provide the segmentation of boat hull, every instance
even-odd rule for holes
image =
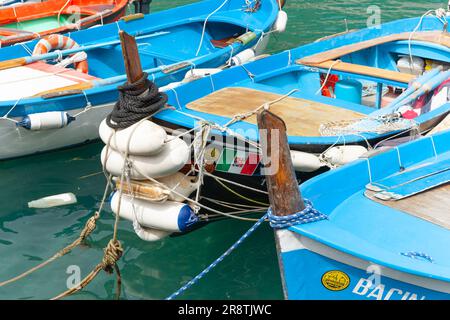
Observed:
[[[0,121],[0,160],[15,158],[73,146],[85,143],[98,139],[98,127],[101,122],[113,108],[114,104],[106,104],[89,109],[75,118],[77,119],[65,127],[56,129],[33,131],[19,127],[13,122],[4,119]],[[84,108],[79,109],[72,109],[70,113],[73,115],[82,112]],[[14,120],[20,121],[21,117]]]
[[[285,298],[291,300],[314,300],[318,299],[325,300],[445,300],[450,299],[450,289],[446,282],[423,278],[376,265],[331,248],[287,230],[276,231],[277,242],[279,249],[279,261],[282,272]]]

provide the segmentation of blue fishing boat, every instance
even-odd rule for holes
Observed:
[[[110,111],[118,98],[117,86],[126,81],[125,70],[119,38],[119,31],[125,31],[136,38],[143,68],[148,78],[162,87],[178,81],[191,81],[189,70],[195,69],[194,73],[209,68],[227,67],[233,63],[232,58],[241,53],[248,59],[253,58],[263,50],[274,23],[280,24],[280,4],[277,0],[257,1],[233,0],[208,0],[145,16],[141,14],[126,17],[120,22],[62,35],[54,35],[0,50],[0,134],[1,138],[0,159],[17,157],[74,145],[97,139],[99,123]]]
[[[183,128],[189,130],[202,127],[208,122],[213,128],[214,142],[210,148],[216,156],[216,171],[233,175],[258,176],[260,164],[245,166],[249,158],[260,159],[257,148],[251,148],[259,139],[256,124],[255,112],[265,107],[283,118],[287,125],[289,143],[297,172],[315,172],[348,163],[375,147],[381,142],[394,136],[410,135],[415,132],[425,133],[442,121],[450,110],[448,91],[450,75],[450,37],[440,16],[446,12],[438,11],[435,16],[399,20],[378,26],[329,37],[325,39],[220,72],[191,83],[173,87],[166,91],[174,110],[165,110],[155,116],[155,121],[167,128]],[[242,146],[224,140],[228,137],[243,141]]]
[[[319,176],[301,185],[301,196],[308,200],[307,206],[315,207],[317,220],[307,220],[276,231],[285,295],[287,299],[352,299],[375,300],[405,300],[450,299],[450,255],[447,246],[450,241],[450,220],[449,216],[450,192],[449,178],[450,158],[450,131],[446,130],[388,150]]]

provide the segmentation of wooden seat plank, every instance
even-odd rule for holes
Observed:
[[[402,83],[408,83],[417,77],[410,74],[378,68],[371,67],[355,64],[347,63],[337,60],[339,61],[327,61],[317,64],[309,64],[311,66],[319,68],[336,70],[362,75],[385,79]]]
[[[353,44],[340,47],[327,51],[302,58],[297,60],[296,63],[305,65],[318,64],[327,61],[337,59],[348,54],[386,43],[404,40],[410,40],[428,42],[450,47],[450,34],[440,31],[427,31],[425,32],[417,32],[412,34],[408,32],[386,36],[360,42]]]
[[[270,111],[283,118],[286,123],[288,134],[292,136],[316,136],[320,135],[319,130],[320,125],[331,121],[342,120],[349,120],[362,118],[366,115],[350,110],[299,98],[288,97],[270,106]],[[231,118],[236,115],[251,112],[265,103],[273,101],[283,96],[273,93],[245,88],[237,88],[226,88],[215,92],[209,95],[192,102],[186,105],[188,109],[197,111]],[[243,121],[254,124],[257,123],[255,114]]]

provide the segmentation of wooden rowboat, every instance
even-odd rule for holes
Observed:
[[[2,47],[44,36],[55,33],[61,33],[83,29],[99,24],[105,24],[116,20],[125,14],[126,8],[129,1],[125,0],[114,1],[110,0],[54,0],[45,2],[31,3],[27,3],[15,6],[0,8],[0,43]]]
[[[60,43],[67,47],[45,54],[30,55],[38,44],[38,40],[0,49],[0,135],[3,140],[0,147],[0,159],[12,158],[70,146],[98,139],[98,126],[113,107],[118,97],[117,86],[126,81],[125,71],[118,33],[123,30],[136,38],[144,72],[160,87],[183,80],[188,72],[193,69],[215,68],[227,65],[231,58],[243,51],[257,46],[256,50],[262,50],[266,38],[262,35],[270,31],[279,13],[279,6],[277,0],[266,1],[258,10],[247,10],[248,3],[244,0],[230,0],[225,7],[222,0],[208,0],[148,15],[134,15],[115,23],[70,33]],[[48,116],[48,112],[63,112],[63,118],[67,115],[77,118],[68,125],[67,121],[57,128],[34,131],[19,126],[26,117]],[[63,62],[74,58],[81,53],[81,60],[88,63],[87,73],[83,73],[80,68],[73,68]],[[60,63],[54,64],[55,59]]]
[[[361,159],[351,164],[317,177],[301,185],[301,193],[325,218],[314,222],[299,223],[276,231],[285,295],[286,299],[365,300],[403,300],[450,299],[450,255],[447,247],[450,240],[450,218],[449,214],[450,198],[450,131],[447,130],[415,141],[365,159]]]
[[[196,127],[199,119],[212,123],[223,130],[216,132],[215,142],[233,136],[232,132],[240,132],[242,142],[251,143],[259,140],[256,124],[255,110],[266,107],[284,119],[287,125],[288,139],[292,151],[296,151],[301,161],[294,163],[298,172],[311,172],[328,167],[338,166],[377,146],[379,142],[398,135],[408,135],[417,130],[423,134],[442,121],[450,111],[449,90],[450,68],[450,36],[443,29],[442,22],[434,17],[427,17],[422,20],[418,18],[400,20],[385,24],[376,29],[370,28],[341,35],[286,51],[266,58],[229,69],[193,83],[186,84],[168,91],[169,101],[176,108],[158,114],[155,121],[166,127],[191,129]],[[258,169],[243,172],[232,163],[244,163],[256,151],[218,143],[219,154],[224,150],[237,156],[230,158],[226,164],[217,166],[217,170],[231,174],[258,175]],[[418,74],[402,68],[402,63],[409,59],[410,52],[413,59],[425,62]],[[419,22],[421,27],[414,31]]]

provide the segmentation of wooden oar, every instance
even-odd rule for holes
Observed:
[[[22,66],[38,61],[45,60],[56,59],[60,57],[69,55],[83,51],[87,51],[103,47],[120,44],[120,39],[114,40],[95,44],[82,46],[70,49],[58,51],[55,51],[40,55],[17,58],[0,62],[0,70],[12,68]],[[162,32],[157,32],[146,35],[136,37],[137,40],[145,39],[158,36],[163,35],[170,33],[171,32],[166,31]]]
[[[286,131],[286,125],[282,119],[269,111],[263,110],[257,114],[257,119],[261,144],[263,151],[263,160],[266,177],[268,192],[273,214],[279,216],[287,216],[302,211],[305,207],[300,194],[294,168],[292,162]]]

